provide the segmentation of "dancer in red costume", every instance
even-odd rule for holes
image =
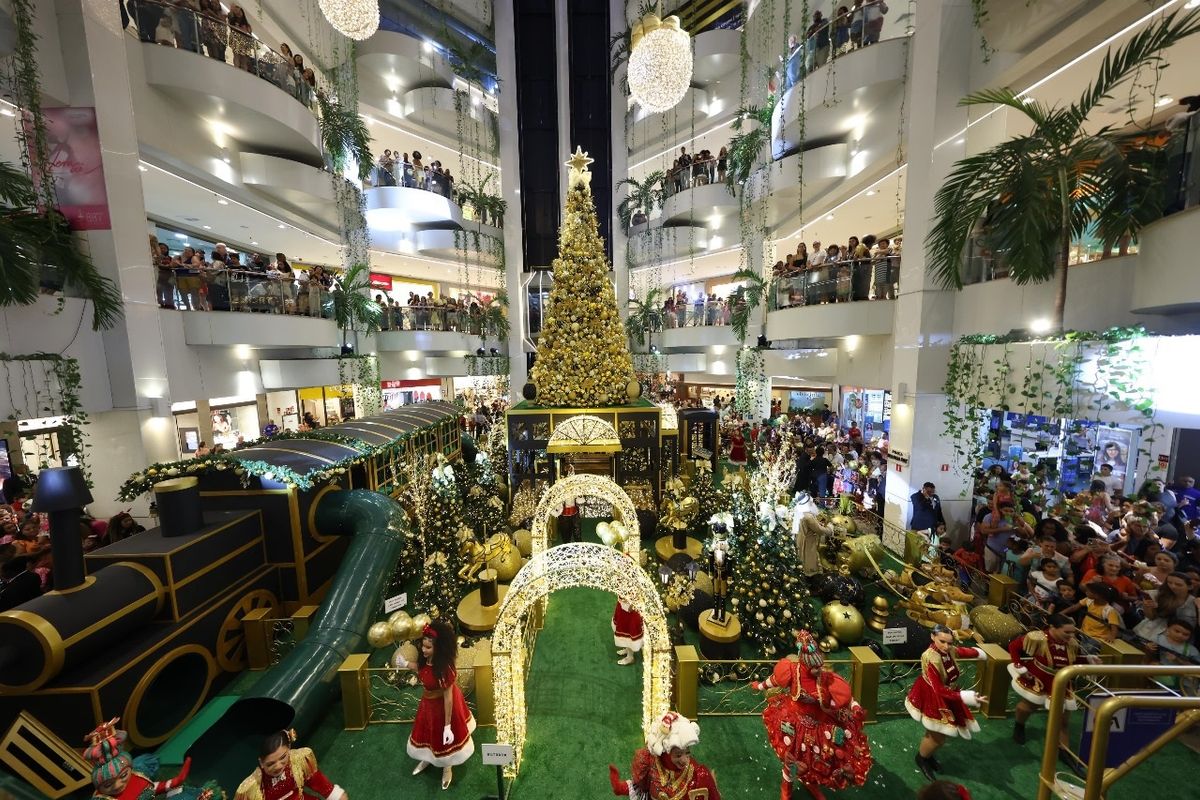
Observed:
[[[736,465],[743,466],[747,463],[747,457],[744,434],[740,426],[736,426],[730,434],[729,438],[730,444],[729,462]]]
[[[452,780],[452,767],[467,762],[474,752],[472,736],[476,723],[456,682],[457,639],[450,625],[439,618],[423,629],[417,664],[409,664],[398,648],[392,658],[392,665],[401,669],[415,669],[424,691],[420,700],[407,747],[408,755],[419,762],[413,771],[414,776],[432,765],[442,768],[442,788],[447,790]]]
[[[617,664],[626,665],[632,664],[636,653],[640,652],[643,646],[644,638],[643,621],[639,613],[633,609],[631,604],[619,596],[612,620],[612,626],[615,644],[621,657]]]
[[[93,765],[92,778],[95,798],[122,800],[150,800],[154,797],[167,794],[176,795],[182,793],[190,768],[190,758],[186,759],[178,775],[166,781],[156,781],[145,772],[157,772],[157,759],[140,756],[136,762],[125,749],[126,731],[115,729],[119,717],[101,725],[86,737],[89,746],[83,752],[83,758]],[[187,796],[201,800],[209,800],[214,794],[213,788],[205,787],[198,792],[193,789]]]
[[[280,730],[265,737],[259,749],[258,768],[238,786],[235,800],[304,800],[305,789],[325,800],[347,800],[347,795],[343,789],[332,782],[319,770],[315,755],[309,747],[293,748],[295,738],[293,732]]]
[[[690,749],[698,743],[699,729],[697,724],[674,712],[669,712],[646,733],[646,746],[635,752],[632,763],[632,777],[628,780],[622,780],[616,766],[609,765],[610,781],[614,795],[630,797],[634,800],[721,800],[713,773],[709,769],[691,758]]]
[[[1014,640],[1009,645],[1011,660],[1008,669],[1013,678],[1011,686],[1021,698],[1016,705],[1013,738],[1019,745],[1026,742],[1026,722],[1035,710],[1049,707],[1055,672],[1073,664],[1079,659],[1079,648],[1074,621],[1063,614],[1052,614],[1047,621],[1047,628],[1042,631],[1030,631]],[[1069,690],[1065,698],[1058,756],[1077,774],[1086,774],[1081,764],[1069,753],[1069,712],[1079,708],[1073,692]]]
[[[925,733],[915,758],[918,767],[927,780],[934,781],[941,766],[934,755],[950,735],[970,739],[972,733],[979,731],[979,725],[970,710],[988,699],[971,690],[960,690],[955,687],[961,673],[956,658],[986,658],[982,649],[955,646],[954,633],[947,627],[939,624],[932,629],[930,646],[921,656],[921,674],[914,683],[905,700],[905,705],[912,718],[924,725]]]
[[[823,669],[823,655],[809,631],[795,631],[799,655],[785,657],[776,664],[772,676],[763,682],[752,682],[751,687],[758,691],[779,687],[785,690],[771,696],[763,715],[769,741],[783,765],[781,800],[791,800],[793,783],[799,782],[815,800],[825,800],[819,787],[841,789],[851,785],[862,786],[872,765],[870,747],[863,731],[863,710],[853,698],[848,683],[834,673]]]

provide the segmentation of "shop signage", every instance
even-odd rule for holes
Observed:
[[[370,288],[387,291],[391,291],[393,287],[393,276],[385,274],[375,273],[370,273],[369,278]]]
[[[891,447],[888,453],[888,460],[902,464],[909,464],[909,454]]]

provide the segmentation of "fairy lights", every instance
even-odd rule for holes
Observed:
[[[640,545],[640,534],[635,506],[627,493],[610,478],[606,476],[585,473],[569,476],[556,482],[543,494],[536,507],[533,517],[531,557],[535,558],[547,549],[549,533],[549,521],[567,501],[580,497],[597,497],[609,502],[620,521],[624,523],[629,533],[625,546],[625,551],[636,558]]]

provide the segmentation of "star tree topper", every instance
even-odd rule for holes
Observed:
[[[577,145],[576,151],[564,164],[569,167],[568,188],[572,188],[577,184],[590,185],[591,174],[588,170],[588,166],[595,161]]]

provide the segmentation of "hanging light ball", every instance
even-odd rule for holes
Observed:
[[[682,30],[678,16],[668,16],[665,20],[649,13],[634,27],[631,36],[631,48],[628,62],[627,79],[631,94],[641,107],[651,113],[661,113],[675,107],[683,98],[690,86],[693,69],[693,59],[689,34]]]
[[[364,40],[373,35],[379,28],[380,14],[378,0],[318,0],[318,4],[323,14],[334,29],[351,39]]]

